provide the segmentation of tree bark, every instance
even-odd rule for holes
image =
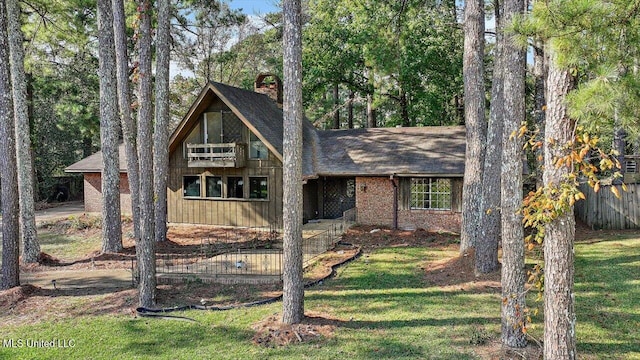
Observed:
[[[503,120],[504,105],[503,46],[504,38],[503,34],[501,5],[502,1],[494,0],[496,28],[496,41],[494,55],[493,74],[491,96],[490,113],[487,134],[487,144],[482,183],[480,218],[480,227],[479,231],[481,235],[477,239],[475,255],[475,272],[484,274],[492,272],[498,269],[498,245],[501,234],[501,189],[502,134],[504,125]]]
[[[524,310],[526,306],[525,293],[525,271],[524,236],[521,211],[523,196],[523,167],[522,138],[511,134],[517,134],[526,117],[525,111],[525,84],[526,54],[524,49],[514,43],[514,35],[505,35],[503,52],[504,86],[504,126],[502,140],[503,151],[502,156],[501,213],[502,223],[502,274],[501,278],[502,292],[502,342],[505,346],[520,348],[525,347],[527,343],[524,331],[525,321]],[[504,23],[508,24],[525,10],[525,0],[506,0],[504,4]]]
[[[154,207],[152,141],[152,85],[151,26],[150,14],[152,10],[151,1],[143,0],[138,3],[139,10],[138,49],[139,56],[138,81],[138,95],[139,105],[137,126],[138,136],[138,152],[140,181],[139,185],[140,197],[140,238],[136,245],[136,251],[138,266],[139,286],[139,305],[145,307],[151,307],[155,305],[156,278],[155,274]]]
[[[486,138],[484,76],[484,2],[480,0],[465,1],[464,42],[463,71],[465,98],[466,149],[465,158],[465,168],[463,184],[463,195],[461,239],[460,252],[465,254],[470,247],[475,246],[475,239],[477,238],[480,220],[481,190]]]
[[[340,127],[340,121],[339,100],[339,87],[337,83],[333,85],[333,97],[334,107],[333,120],[332,129],[339,129]]]
[[[369,68],[365,68],[365,75],[367,78],[368,83],[370,92],[368,92],[366,96],[367,100],[367,104],[366,108],[367,114],[367,128],[373,128],[377,127],[376,110],[374,104],[374,99],[375,83],[374,74],[373,70]]]
[[[168,145],[170,116],[169,111],[169,76],[170,54],[170,0],[158,0],[158,25],[156,41],[156,70],[155,93],[156,105],[155,109],[156,117],[154,132],[154,169],[155,213],[155,240],[159,242],[166,240],[167,234],[167,187],[169,163]]]
[[[348,114],[348,129],[353,129],[354,125],[354,121],[353,104],[355,98],[355,94],[353,90],[351,90],[349,94],[349,100],[347,108]]]
[[[536,127],[538,131],[537,136],[537,141],[544,142],[545,112],[544,108],[546,104],[545,93],[545,81],[547,74],[546,61],[544,51],[544,44],[540,39],[536,39],[534,50],[534,63],[533,72],[535,81],[534,108],[534,118]],[[536,188],[539,188],[543,186],[543,182],[544,148],[540,147],[535,149],[536,162],[535,160],[536,167],[535,171],[536,177]]]
[[[20,230],[23,246],[22,262],[27,263],[38,263],[40,248],[37,238],[35,219],[35,205],[33,169],[29,121],[29,108],[27,98],[27,85],[24,67],[24,58],[23,39],[20,21],[20,8],[17,0],[6,0],[6,6],[8,25],[8,31],[11,71],[11,79],[13,90],[13,100],[15,124],[19,196],[20,218]]]
[[[116,90],[117,86],[115,48],[114,40],[112,4],[110,0],[98,0],[99,57],[100,107],[100,125],[101,147],[103,161],[102,182],[101,186],[102,192],[102,251],[107,254],[122,251],[121,210],[119,184],[120,180],[118,140],[119,120],[117,112],[117,97]]]
[[[284,63],[283,74],[284,99],[283,110],[283,125],[286,130],[283,135],[283,220],[284,224],[283,255],[283,323],[290,324],[300,323],[304,315],[304,299],[302,247],[302,131],[303,112],[301,80],[302,76],[301,11],[300,0],[284,0],[283,7],[284,26],[283,43],[283,59]]]
[[[544,255],[544,359],[576,359],[576,319],[573,288],[574,280],[574,253],[573,244],[575,236],[575,221],[572,206],[545,226]],[[550,57],[546,96],[547,102],[544,150],[545,154],[545,162],[543,179],[546,192],[558,188],[570,170],[566,166],[556,167],[555,160],[567,154],[566,144],[573,140],[573,123],[567,114],[566,96],[573,87],[574,80],[569,71],[558,67],[553,52]],[[549,45],[546,50],[552,51]]]
[[[7,14],[4,1],[0,5],[0,140],[0,171],[2,175],[1,197],[2,215],[2,279],[0,283],[0,290],[8,289],[20,285],[19,276],[19,221],[18,216],[19,212],[17,171],[13,106],[10,73]]]
[[[115,49],[116,53],[117,75],[118,101],[127,166],[127,176],[129,184],[131,199],[131,208],[134,232],[134,239],[140,239],[140,213],[139,178],[139,166],[137,150],[136,131],[136,125],[131,113],[130,86],[129,75],[129,60],[127,43],[125,17],[123,0],[113,0],[114,30]]]

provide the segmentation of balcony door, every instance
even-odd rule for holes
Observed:
[[[241,143],[243,139],[243,125],[239,118],[229,111],[204,112],[203,127],[203,143],[217,144],[218,143]]]

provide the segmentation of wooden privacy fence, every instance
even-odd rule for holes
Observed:
[[[640,184],[627,184],[627,191],[623,191],[621,185],[602,185],[597,193],[587,184],[583,184],[579,187],[587,199],[577,202],[575,208],[576,216],[588,225],[597,229],[627,229],[640,228]],[[620,198],[617,198],[611,190],[611,186],[616,186],[620,194]]]

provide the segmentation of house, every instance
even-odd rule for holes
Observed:
[[[462,178],[464,170],[465,130],[463,126],[455,127],[382,128],[319,131],[306,120],[303,127],[303,171],[304,220],[340,218],[348,210],[355,209],[357,223],[404,228],[425,228],[430,230],[459,231],[461,218]],[[237,226],[269,226],[280,224],[282,219],[283,135],[281,81],[272,75],[260,75],[256,80],[254,92],[214,82],[206,85],[171,136],[169,145],[168,222]],[[102,165],[101,154],[97,153],[68,167],[66,171],[84,173],[86,211],[100,211],[100,174]],[[130,204],[124,157],[121,147],[121,193],[124,212]]]

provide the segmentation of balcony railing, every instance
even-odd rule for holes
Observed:
[[[236,143],[220,143],[218,144],[187,144],[187,151],[188,167],[220,167],[241,168],[245,166],[245,161],[246,157],[244,144]]]

